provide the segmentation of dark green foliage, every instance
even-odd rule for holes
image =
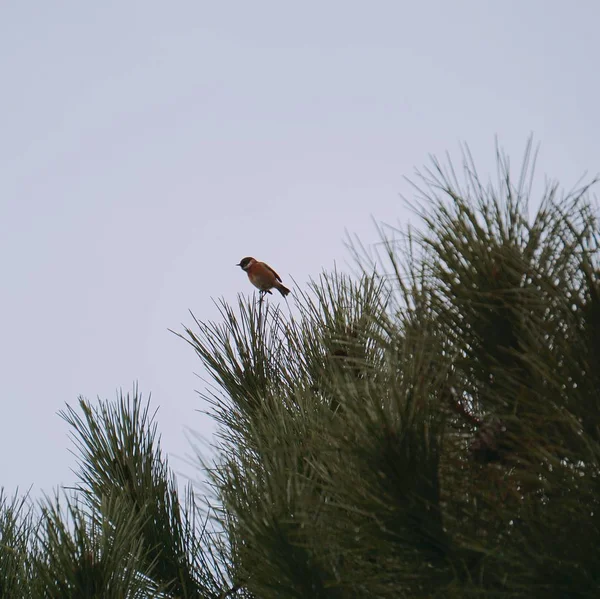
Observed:
[[[136,535],[144,540],[143,564],[152,572],[152,577],[166,593],[180,598],[218,597],[220,592],[211,571],[218,572],[218,563],[205,555],[197,519],[198,510],[190,488],[184,502],[180,500],[175,479],[170,473],[166,460],[161,454],[156,423],[149,413],[149,403],[144,405],[136,392],[132,398],[121,396],[117,404],[102,402],[94,409],[85,400],[80,400],[81,417],[70,407],[61,415],[73,427],[75,444],[81,455],[79,477],[82,482],[78,489],[92,507],[99,510],[106,497],[117,498],[123,505],[127,513],[140,519],[140,532]]]
[[[40,535],[34,560],[36,577],[32,586],[34,595],[57,599],[101,598],[109,599],[159,597],[157,586],[149,576],[156,564],[150,561],[142,534],[143,520],[114,497],[103,501],[98,510],[89,510],[72,500],[66,500],[66,508],[62,511],[59,499],[47,503],[43,512]]]
[[[176,483],[161,452],[154,419],[149,412],[149,404],[134,391],[131,396],[120,396],[116,402],[100,402],[96,408],[81,398],[78,411],[70,407],[60,414],[71,426],[80,466],[78,474],[79,483],[71,494],[44,500],[37,509],[17,500],[9,502],[2,496],[0,502],[0,599],[75,599],[220,598],[231,588],[226,572],[225,554],[211,537],[211,530],[191,491],[187,489],[184,499],[180,499]]]
[[[530,218],[530,148],[517,184],[512,181],[507,160],[499,154],[499,183],[484,186],[467,154],[462,184],[453,170],[437,164],[423,175],[417,207],[425,226],[399,243],[386,233],[383,254],[392,271],[383,273],[380,258],[358,253],[368,273],[357,284],[337,274],[324,277],[296,299],[295,317],[267,305],[241,300],[237,310],[223,304],[224,324],[198,324],[185,335],[215,380],[216,389],[208,398],[220,427],[221,458],[211,475],[223,506],[233,555],[234,577],[246,592],[257,597],[594,597],[600,594],[599,424],[600,312],[598,225],[584,188],[564,197],[550,184]]]
[[[195,322],[180,335],[192,346],[213,381],[203,395],[218,426],[215,461],[208,468],[216,508],[200,510],[190,489],[182,499],[160,449],[154,419],[137,394],[95,407],[85,401],[61,414],[71,425],[80,465],[73,496],[43,502],[41,515],[18,500],[0,499],[0,597],[238,597],[262,599],[307,598],[555,598],[600,596],[600,282],[599,227],[586,187],[564,196],[550,183],[534,207],[530,146],[520,176],[513,181],[507,159],[498,153],[498,183],[482,183],[467,152],[461,176],[436,161],[421,177],[414,206],[424,224],[418,232],[382,228],[381,252],[373,254],[356,245],[353,249],[364,274],[356,280],[338,273],[323,275],[297,296],[289,312],[273,302],[240,297],[236,307],[220,302],[220,323]]]
[[[8,499],[0,487],[0,598],[17,597],[26,596],[31,578],[29,556],[29,545],[30,532],[32,525],[31,514],[26,504],[26,499],[15,496],[12,500]]]

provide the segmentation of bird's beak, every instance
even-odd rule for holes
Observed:
[[[234,266],[241,266],[241,263],[239,263]]]

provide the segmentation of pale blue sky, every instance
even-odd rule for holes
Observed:
[[[541,145],[538,175],[556,177],[569,187],[586,171],[599,172],[600,92],[600,4],[596,1],[358,1],[250,2],[156,1],[6,0],[0,3],[0,267],[2,277],[0,356],[0,483],[10,491],[34,485],[34,494],[73,481],[66,427],[55,413],[79,395],[114,398],[116,388],[130,389],[134,380],[153,396],[165,447],[173,457],[188,453],[183,427],[207,433],[211,425],[194,410],[203,407],[193,390],[201,387],[198,362],[189,348],[166,330],[189,322],[188,308],[201,319],[216,317],[213,296],[234,301],[237,291],[252,292],[243,273],[232,265],[248,254],[270,262],[288,282],[290,275],[300,283],[349,258],[343,242],[346,229],[368,243],[377,240],[370,218],[401,224],[408,218],[398,196],[411,190],[403,178],[428,161],[428,154],[458,153],[459,142],[466,141],[484,171],[492,166],[495,134],[517,164],[530,132]],[[176,470],[191,473],[189,467],[172,460]]]

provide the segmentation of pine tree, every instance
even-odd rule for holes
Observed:
[[[216,457],[206,470],[215,496],[202,504],[189,487],[183,497],[160,449],[156,420],[138,393],[94,406],[85,399],[61,415],[71,425],[79,464],[76,487],[34,505],[23,499],[0,496],[0,597],[112,598],[157,597],[331,598],[600,597],[600,303],[599,228],[588,185],[564,195],[550,182],[534,207],[532,145],[528,146],[521,174],[514,180],[506,157],[498,152],[498,182],[483,183],[466,151],[462,174],[436,161],[420,177],[412,205],[423,223],[416,231],[381,228],[382,243],[375,252],[352,246],[362,277],[326,273],[294,297],[292,308],[241,296],[236,307],[220,302],[220,322],[197,321],[182,333],[214,380],[202,395],[218,425]]]
[[[242,298],[237,309],[222,304],[223,323],[197,325],[185,333],[214,379],[217,390],[205,396],[220,427],[220,460],[211,475],[224,509],[222,523],[229,535],[234,579],[248,597],[270,598],[405,597],[600,597],[600,411],[600,290],[598,262],[598,223],[588,196],[589,185],[563,196],[555,184],[548,185],[533,216],[529,217],[533,169],[529,144],[520,176],[514,182],[507,158],[498,152],[498,183],[484,185],[466,152],[463,176],[437,162],[420,177],[415,208],[424,224],[419,232],[383,230],[382,256],[354,250],[365,272],[358,283],[338,274],[323,277],[297,298],[297,316],[289,317],[278,308]]]
[[[78,409],[69,407],[60,414],[70,424],[79,464],[77,485],[35,504],[24,499],[0,497],[0,599],[147,599],[152,598],[219,599],[229,587],[226,571],[226,555],[217,549],[220,544],[210,540],[211,529],[202,518],[205,511],[199,507],[189,486],[182,500],[175,480],[161,451],[155,418],[149,411],[149,405],[135,387],[131,395],[120,394],[116,402],[100,401],[96,407],[84,398],[80,399]]]

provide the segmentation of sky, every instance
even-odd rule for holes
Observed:
[[[247,254],[272,264],[288,284],[292,277],[300,288],[324,270],[351,269],[352,259],[345,245],[346,234],[356,235],[367,245],[378,242],[373,220],[403,227],[411,217],[400,197],[412,195],[409,178],[434,155],[460,160],[460,143],[468,144],[482,173],[493,170],[495,136],[517,166],[530,134],[539,145],[538,178],[551,177],[570,189],[584,173],[600,172],[600,79],[598,74],[600,5],[596,0],[414,1],[272,1],[232,2],[130,0],[86,2],[79,0],[3,0],[0,4],[0,398],[0,483],[11,495],[17,488],[38,495],[75,480],[67,426],[56,414],[68,404],[75,405],[78,397],[112,399],[137,383],[144,396],[151,392],[164,448],[180,477],[201,478],[199,471],[185,459],[192,453],[186,431],[195,431],[210,443],[214,428],[196,391],[204,389],[201,365],[191,349],[168,330],[192,324],[189,309],[201,320],[218,319],[214,299],[236,302],[237,294],[253,292],[243,272],[234,265]]]

